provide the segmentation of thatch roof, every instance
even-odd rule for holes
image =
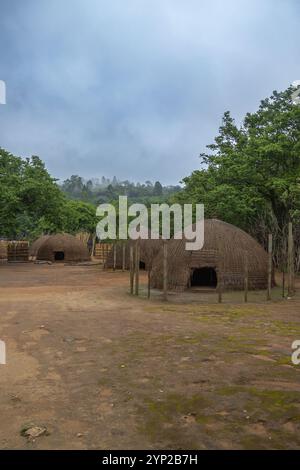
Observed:
[[[245,261],[246,255],[248,259],[249,289],[259,289],[266,288],[267,284],[267,275],[268,255],[255,239],[242,230],[232,225],[216,219],[206,219],[204,225],[204,245],[202,249],[197,251],[187,251],[185,248],[186,239],[178,240],[171,239],[168,243],[168,279],[169,289],[180,290],[186,289],[189,285],[192,273],[196,269],[207,268],[213,268],[217,277],[217,283],[221,279],[225,289],[243,289],[244,285]],[[158,256],[153,269],[152,280],[152,287],[162,288],[162,256]]]
[[[59,260],[69,262],[75,262],[90,261],[90,256],[87,247],[79,240],[75,236],[68,234],[59,234],[40,237],[44,240],[38,239],[36,242],[37,247],[36,254],[36,259],[41,260],[47,260],[53,262]]]

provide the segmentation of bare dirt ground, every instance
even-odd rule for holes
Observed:
[[[291,343],[300,337],[300,295],[291,300],[280,300],[280,289],[275,290],[273,302],[265,302],[265,293],[249,293],[249,304],[242,303],[242,293],[225,294],[223,304],[217,304],[215,293],[194,292],[181,296],[172,294],[166,304],[156,292],[152,299],[131,297],[128,293],[128,273],[102,271],[100,266],[35,265],[31,264],[9,265],[3,263],[0,267],[0,338],[7,343],[7,365],[0,365],[0,448],[29,449],[187,449],[237,449],[266,448],[281,449],[300,448],[300,367],[291,363]],[[24,429],[33,425],[47,428],[47,432],[33,440],[23,436]]]

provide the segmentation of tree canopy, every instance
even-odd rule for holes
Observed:
[[[291,220],[294,224],[295,234],[298,234],[300,222],[300,107],[293,104],[292,95],[294,89],[291,87],[281,93],[274,91],[271,97],[262,101],[257,111],[246,115],[241,126],[237,126],[229,111],[224,114],[219,133],[213,144],[207,146],[209,152],[200,155],[202,167],[183,179],[184,190],[175,197],[181,202],[205,203],[205,217],[215,217],[236,225],[253,234],[263,244],[269,231],[274,234],[277,258],[279,258],[286,240],[287,223]]]
[[[94,231],[96,223],[95,209],[93,205],[84,202],[68,200],[62,192],[54,179],[49,174],[40,158],[36,156],[25,159],[15,156],[0,147],[0,237],[6,237],[12,239],[33,238],[43,233],[53,233],[61,231],[75,233],[81,230]]]
[[[71,177],[63,181],[60,186],[63,192],[71,199],[86,201],[96,204],[106,203],[118,200],[119,195],[126,195],[131,202],[138,203],[143,203],[147,205],[164,201],[171,195],[177,192],[181,189],[179,185],[175,186],[164,186],[157,180],[154,185],[150,180],[143,183],[135,183],[127,180],[123,181],[119,181],[115,175],[111,181],[109,178],[102,177],[101,180],[97,178],[87,180],[77,175],[72,175]]]

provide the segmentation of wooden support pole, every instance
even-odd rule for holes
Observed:
[[[132,244],[130,246],[130,294],[133,295],[134,291],[134,248]]]
[[[288,226],[288,295],[289,297],[293,295],[294,293],[294,257],[293,236],[293,227],[291,221]]]
[[[139,258],[139,254],[140,250],[139,242],[138,239],[135,245],[135,295],[138,296],[139,294],[139,262],[140,262]]]
[[[92,242],[91,256],[94,257],[95,255],[95,249],[96,239],[96,235],[93,235]]]
[[[282,277],[282,296],[284,299],[285,295],[285,273],[284,268],[283,266]]]
[[[148,283],[147,294],[147,298],[150,299],[151,291],[151,272],[150,265],[147,272],[148,276]]]
[[[122,245],[122,270],[124,273],[125,269],[125,261],[126,257],[125,259],[126,253],[126,246],[124,242]]]
[[[245,258],[244,275],[244,300],[246,304],[248,301],[248,283],[249,285],[248,278],[248,255],[246,252]]]
[[[115,272],[116,268],[116,257],[117,251],[116,247],[117,249],[116,243],[114,243],[113,246],[113,269]]]
[[[271,300],[272,279],[272,257],[273,243],[273,239],[272,234],[269,234],[268,239],[268,279],[267,296],[267,300]]]
[[[224,285],[223,287],[224,278],[223,280],[224,264],[224,258],[222,254],[222,241],[220,235],[217,235],[218,256],[217,276],[217,287],[218,299],[218,303],[222,303],[223,298],[222,294]]]
[[[167,298],[168,278],[168,249],[167,242],[168,241],[164,240],[163,245],[163,300],[165,301],[169,300]]]
[[[218,303],[222,303],[222,299],[223,285],[223,274],[220,268],[218,275]]]

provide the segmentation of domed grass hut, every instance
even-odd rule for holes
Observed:
[[[251,290],[267,288],[268,255],[255,239],[242,230],[232,225],[216,219],[206,219],[204,223],[204,245],[202,249],[197,251],[187,251],[185,247],[186,239],[179,240],[171,239],[168,243],[168,289],[182,291],[190,287],[204,287],[217,288],[220,281],[224,290],[240,290],[244,289],[245,267],[246,256],[248,261],[248,285]],[[151,279],[151,286],[155,288],[162,288],[163,278],[162,256],[157,256]]]
[[[46,236],[38,245],[36,252],[36,260],[44,260],[54,262],[80,262],[89,261],[90,257],[87,246],[86,246],[79,240],[75,236],[68,234],[59,234]]]
[[[37,258],[37,254],[39,249],[44,242],[49,238],[49,235],[42,235],[31,244],[29,248],[29,257],[31,260],[35,260]]]
[[[130,246],[134,246],[138,242],[132,240],[128,240],[126,241],[119,241],[114,244],[109,252],[105,261],[104,266],[106,269],[110,269],[114,268],[114,255],[115,257],[115,269],[123,269],[123,256],[125,261],[124,266],[126,270],[130,269]],[[162,245],[161,239],[156,240],[148,239],[141,239],[138,241],[139,245],[140,251],[139,249],[140,269],[143,270],[148,270],[152,265],[153,260],[156,256],[160,249]],[[114,253],[114,248],[115,250],[115,256]]]

